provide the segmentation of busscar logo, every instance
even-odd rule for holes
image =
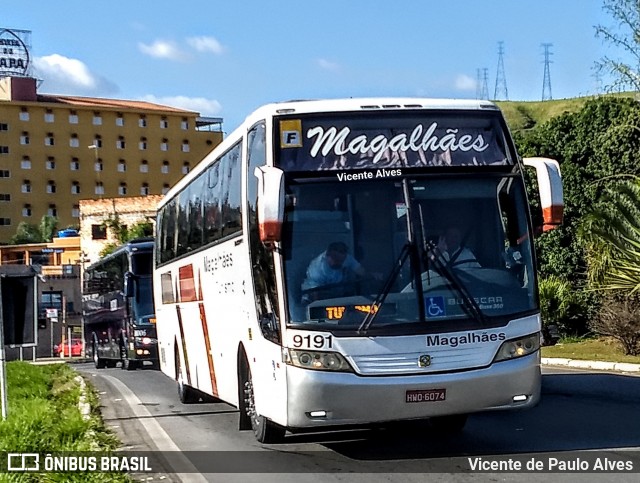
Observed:
[[[7,453],[7,471],[19,471],[23,472],[30,471],[40,471],[40,455],[36,453]]]

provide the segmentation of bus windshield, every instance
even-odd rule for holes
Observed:
[[[155,312],[154,308],[152,282],[152,277],[149,276],[136,277],[135,283],[136,289],[135,296],[132,301],[132,306],[136,323],[137,324],[147,324],[151,323],[150,319],[154,317]]]
[[[510,174],[451,175],[425,176],[383,181],[326,182],[289,184],[284,230],[285,283],[288,295],[289,323],[300,328],[354,331],[365,326],[376,333],[475,329],[502,325],[515,316],[532,313],[537,305],[532,259],[532,244],[526,215],[528,206],[521,177]]]

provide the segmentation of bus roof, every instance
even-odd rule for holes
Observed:
[[[238,134],[243,134],[257,122],[274,116],[283,115],[315,113],[344,112],[358,112],[418,110],[488,110],[499,111],[499,109],[493,102],[485,100],[463,99],[427,98],[395,97],[372,97],[370,98],[354,98],[307,100],[294,100],[271,103],[261,106],[247,116],[244,121],[204,158],[194,167],[190,173],[175,184],[165,195],[158,205],[159,209],[177,193],[183,189],[190,179],[206,168],[206,160],[230,148],[238,139]]]
[[[93,263],[84,270],[86,271],[91,270],[123,252],[146,251],[152,251],[154,247],[154,239],[151,237],[144,237],[131,240],[115,248],[112,252]]]

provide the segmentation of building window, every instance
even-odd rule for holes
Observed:
[[[149,169],[148,162],[145,160],[144,159],[141,163],[140,168],[140,172],[143,173],[148,173],[148,167]]]
[[[139,145],[139,149],[142,150],[146,150],[147,148],[147,138],[145,137],[141,137],[140,140]]]
[[[124,127],[124,118],[122,114],[120,113],[118,113],[115,122],[116,126],[122,127],[123,125]]]
[[[164,116],[163,116],[160,121],[160,128],[163,129],[167,129],[168,127],[168,121],[166,117]]]
[[[165,160],[162,165],[161,168],[161,173],[164,174],[168,174],[169,172],[169,162]]]
[[[147,125],[147,121],[145,116],[143,115],[141,116],[140,116],[138,124],[140,128],[148,126]]]
[[[117,150],[118,149],[125,149],[125,141],[124,137],[120,136],[119,137],[116,143]]]
[[[73,205],[71,213],[71,216],[74,218],[79,218],[80,214],[80,210],[79,205]]]
[[[0,202],[10,202],[11,200],[11,195],[7,193],[0,193]]]
[[[9,218],[4,218],[0,217],[0,226],[10,226],[11,224],[11,219]]]
[[[32,215],[32,209],[30,204],[25,204],[22,209],[22,216],[25,217],[31,217]]]
[[[46,146],[54,146],[55,144],[53,133],[47,133],[47,136],[45,137],[45,141],[44,141]]]
[[[79,139],[77,135],[78,134],[72,134],[69,143],[70,147],[77,148],[79,147]]]
[[[92,235],[92,239],[94,240],[105,239],[107,238],[106,227],[105,225],[99,224],[93,224],[91,225]]]
[[[72,181],[71,192],[71,193],[76,195],[80,194],[80,186],[79,182],[75,181],[73,183]]]
[[[104,194],[104,186],[102,182],[97,182],[95,186],[95,194],[102,195]]]
[[[9,147],[7,146],[0,146],[0,154],[9,154]]]
[[[31,162],[28,156],[24,156],[21,162],[21,169],[31,169]]]
[[[78,117],[77,112],[72,110],[69,115],[69,123],[72,124],[78,124]]]
[[[55,121],[53,112],[49,109],[47,109],[44,116],[44,119],[46,123],[52,123]]]
[[[0,178],[10,178],[10,170],[0,170]]]
[[[190,163],[187,161],[186,160],[183,164],[182,169],[182,174],[188,174],[190,170]]]
[[[119,184],[118,193],[120,195],[126,195],[127,193],[127,184],[123,182]]]
[[[102,125],[102,118],[99,112],[95,112],[93,116],[93,125],[99,126]]]
[[[72,171],[76,171],[80,169],[80,164],[78,158],[72,158],[72,160],[70,163],[70,170]]]
[[[49,180],[46,187],[46,191],[48,194],[52,194],[56,193],[56,185],[54,181],[50,180]]]
[[[187,118],[183,118],[181,122],[181,129],[183,130],[187,130],[189,129],[189,125],[188,120]]]
[[[20,137],[20,144],[23,145],[29,145],[30,143],[30,138],[28,132],[22,132],[21,136]]]
[[[184,153],[190,152],[190,147],[189,142],[188,140],[184,140],[182,144],[182,152],[186,152]]]
[[[32,186],[29,180],[24,180],[21,187],[21,192],[24,193],[31,193],[32,189]]]
[[[164,195],[168,192],[170,188],[169,184],[164,183],[162,190],[162,194]]]
[[[103,145],[101,136],[100,135],[96,135],[94,139],[93,145],[94,147],[90,149],[102,148]]]
[[[168,149],[168,140],[165,138],[163,138],[162,142],[160,147],[161,151],[167,151]]]
[[[7,123],[0,123],[0,131],[8,131],[9,129],[9,127]]]
[[[97,172],[99,172],[103,171],[103,163],[101,158],[98,158],[94,164],[94,170]]]
[[[143,196],[149,195],[149,187],[148,183],[143,183],[140,190],[140,194]]]
[[[117,167],[117,171],[122,173],[126,172],[126,162],[123,160],[119,160]]]
[[[29,119],[30,119],[28,110],[26,108],[22,108],[20,113],[19,115],[19,119],[22,121],[29,121]]]
[[[54,170],[56,166],[55,159],[56,158],[50,157],[49,157],[45,163],[45,166],[47,170]]]
[[[57,208],[55,204],[50,204],[47,211],[47,214],[52,217],[57,217]]]

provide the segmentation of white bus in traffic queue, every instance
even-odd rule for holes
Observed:
[[[500,110],[491,102],[400,98],[289,101],[261,107],[169,191],[158,207],[154,286],[161,371],[177,381],[181,402],[193,402],[208,394],[239,408],[239,429],[252,429],[260,442],[279,442],[287,433],[428,418],[436,428],[462,430],[469,413],[532,407],[540,400],[540,322],[533,235],[561,224],[563,207],[559,163],[545,158],[519,159]],[[536,169],[542,211],[532,223],[523,174],[526,164]]]

